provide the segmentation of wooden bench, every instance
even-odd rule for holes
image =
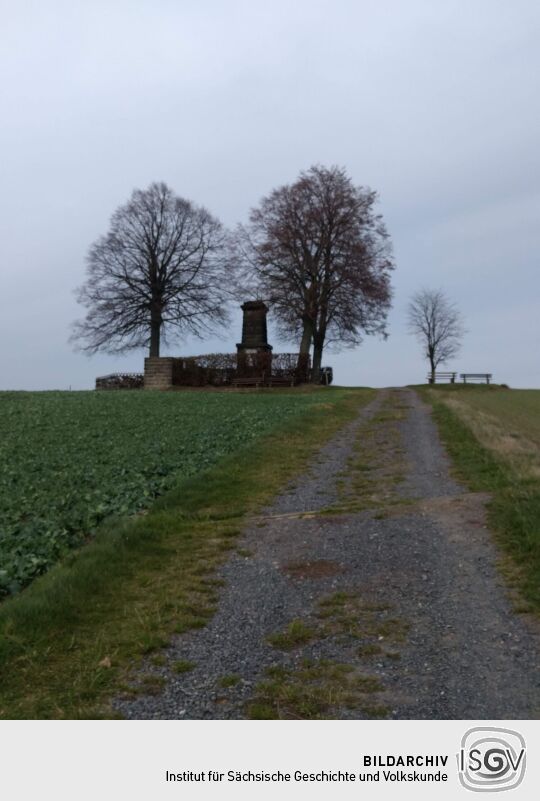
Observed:
[[[468,380],[473,382],[478,381],[485,383],[489,385],[492,379],[492,373],[461,373],[460,376],[464,382],[462,383],[467,383]]]
[[[433,377],[431,373],[427,374],[427,379],[429,383],[435,383],[439,380],[447,380],[451,383],[455,383],[455,379],[457,374],[456,372],[435,372]]]
[[[294,386],[296,382],[295,376],[290,376],[288,377],[270,377],[267,382],[268,387],[279,387]]]
[[[232,386],[237,388],[244,387],[255,387],[264,386],[265,382],[264,376],[246,376],[232,379],[231,384]]]

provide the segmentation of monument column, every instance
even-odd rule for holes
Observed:
[[[237,373],[239,377],[248,376],[264,376],[269,377],[271,373],[272,347],[267,341],[267,326],[266,317],[268,308],[263,301],[248,301],[241,306],[243,313],[242,342],[237,344]]]

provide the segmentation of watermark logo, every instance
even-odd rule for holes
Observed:
[[[526,744],[522,735],[512,730],[493,727],[476,727],[468,730],[462,738],[460,751],[457,755],[460,784],[468,790],[480,792],[497,792],[513,789],[523,781],[526,765]]]

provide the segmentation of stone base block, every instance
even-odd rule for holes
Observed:
[[[144,365],[144,389],[154,389],[167,390],[173,387],[173,357],[146,357]]]

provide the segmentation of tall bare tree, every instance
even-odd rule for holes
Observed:
[[[149,347],[149,356],[159,356],[161,343],[185,333],[200,335],[226,320],[226,283],[223,278],[223,256],[224,232],[221,223],[206,210],[178,196],[164,183],[153,183],[145,190],[135,190],[129,201],[114,212],[108,233],[98,239],[90,248],[87,259],[87,279],[78,292],[78,300],[87,310],[86,318],[74,324],[72,340],[88,353],[102,351],[117,353],[140,347]]]
[[[408,309],[408,325],[410,333],[414,334],[420,342],[430,365],[430,382],[435,383],[435,373],[439,364],[446,362],[459,352],[463,336],[465,332],[461,314],[454,303],[449,300],[442,290],[433,290],[424,288],[413,295],[410,301]]]
[[[301,355],[308,354],[313,344],[313,381],[318,382],[324,345],[331,343],[336,347],[357,345],[365,334],[384,334],[391,293],[389,277],[393,264],[389,237],[381,217],[373,211],[378,195],[368,188],[354,185],[343,169],[313,166],[292,184],[275,189],[251,212],[249,225],[240,228],[237,240],[248,272],[254,280],[257,293],[271,305],[278,320],[281,333],[288,338],[298,335]]]

